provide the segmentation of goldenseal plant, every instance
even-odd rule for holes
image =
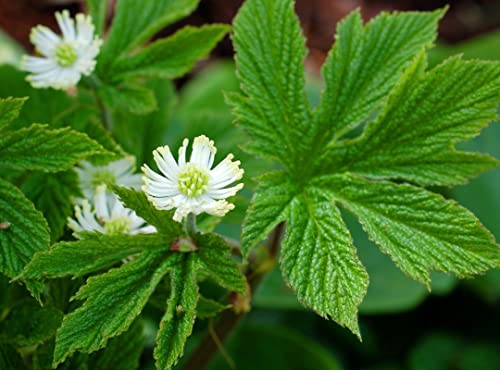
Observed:
[[[75,19],[71,18],[68,10],[54,13],[62,35],[57,35],[48,27],[40,25],[32,29],[30,36],[30,40],[40,56],[24,56],[22,61],[21,68],[26,71],[31,73],[27,78],[33,87],[40,88],[51,87],[57,89],[65,89],[75,86],[83,75],[88,76],[94,71],[96,60],[102,41],[99,37],[94,34],[94,27],[91,17],[80,13],[76,15]]]
[[[364,24],[360,11],[354,11],[337,25],[335,42],[322,68],[324,90],[317,99],[306,93],[304,62],[308,52],[292,0],[246,0],[234,21],[232,39],[236,53],[236,65],[225,63],[224,72],[200,69],[178,90],[172,79],[186,75],[231,30],[228,25],[187,26],[162,39],[165,28],[195,10],[198,0],[115,0],[111,18],[106,1],[87,0],[88,14],[71,18],[67,10],[57,14],[62,36],[38,26],[32,37],[42,56],[26,58],[32,85],[59,89],[37,89],[25,81],[26,73],[0,67],[1,92],[26,97],[0,99],[0,287],[0,368],[33,369],[65,368],[112,369],[206,369],[217,350],[235,347],[223,341],[249,310],[272,297],[275,304],[305,306],[322,317],[309,316],[317,326],[325,317],[345,327],[361,339],[358,311],[368,289],[370,274],[375,292],[389,292],[400,278],[418,290],[420,300],[435,284],[433,272],[445,272],[449,281],[480,274],[500,266],[500,249],[494,237],[470,211],[438,192],[464,183],[500,164],[495,157],[458,148],[495,120],[500,99],[500,63],[450,57],[433,68],[426,61],[444,11],[383,13]],[[241,352],[268,364],[260,350],[270,351],[276,360],[291,361],[292,354],[320,353],[322,358],[309,367],[325,363],[322,351],[311,351],[309,344],[273,327],[252,331],[242,324],[238,350],[222,357],[239,365]],[[189,346],[188,355],[178,364],[194,329],[196,338]],[[390,268],[373,269],[380,257]],[[290,337],[295,347],[281,350]],[[135,174],[135,157],[143,170]],[[326,360],[325,369],[339,368]],[[371,239],[384,255],[368,244]],[[384,293],[383,304],[393,305]],[[284,294],[293,296],[284,304]]]
[[[142,167],[144,174],[143,178],[144,184],[142,188],[147,195],[149,200],[159,209],[169,210],[175,208],[173,219],[179,222],[191,213],[195,215],[206,213],[216,216],[223,216],[234,208],[234,204],[227,202],[225,199],[234,195],[244,187],[242,183],[227,188],[227,186],[243,178],[244,170],[239,168],[240,161],[233,161],[234,156],[230,154],[219,164],[212,168],[217,150],[212,140],[203,135],[194,139],[192,152],[189,161],[186,161],[186,152],[189,141],[185,138],[179,150],[179,157],[177,163],[168,146],[159,147],[153,153],[155,162],[163,175],[153,172],[146,164]]]

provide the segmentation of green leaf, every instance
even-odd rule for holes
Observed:
[[[154,206],[147,198],[144,192],[128,188],[117,186],[113,186],[113,192],[119,196],[120,200],[124,203],[126,207],[134,210],[138,216],[144,219],[147,223],[156,227],[158,232],[159,233],[173,238],[183,233],[182,228],[182,224],[173,220],[173,211],[158,210]],[[166,242],[171,242],[171,240],[166,240]]]
[[[118,86],[103,84],[98,88],[98,93],[105,103],[114,110],[123,110],[133,114],[142,115],[147,114],[157,109],[157,103],[154,94],[151,90],[137,84],[126,84]]]
[[[130,262],[125,264],[119,268],[111,270],[105,274],[87,279],[86,285],[81,288],[73,298],[85,301],[82,306],[65,317],[62,324],[57,333],[53,364],[55,366],[63,361],[76,350],[81,350],[88,353],[95,351],[106,345],[108,339],[114,337],[127,330],[134,320],[139,314],[162,277],[178,262],[178,255],[171,255],[167,258],[166,252],[145,252]]]
[[[368,284],[368,276],[363,266],[356,255],[356,250],[352,243],[352,239],[337,209],[323,192],[311,188],[306,194],[297,197],[291,202],[288,219],[286,236],[282,246],[280,261],[284,278],[295,290],[300,301],[324,317],[330,317],[341,325],[346,327],[360,337],[357,319],[357,310],[366,292]]]
[[[46,125],[33,124],[29,127],[10,132],[4,133],[0,139],[0,165],[8,168],[28,170],[36,170],[52,172],[57,172],[66,170],[70,168],[78,161],[92,155],[106,153],[105,149],[86,135],[69,129],[51,129]]]
[[[327,168],[327,173],[334,165],[337,171],[348,170],[368,177],[402,179],[424,185],[441,185],[448,186],[464,182],[471,178],[496,166],[499,162],[492,157],[482,154],[457,151],[453,145],[471,138],[497,118],[496,109],[500,100],[500,63],[472,61],[464,61],[459,58],[452,58],[429,72],[423,72],[426,64],[425,59],[422,53],[407,71],[391,94],[387,104],[377,120],[368,125],[362,137],[341,147],[334,147],[324,153],[320,166]]]
[[[243,227],[242,238],[242,252],[246,257],[251,250],[258,242],[266,237],[276,225],[288,218],[289,207],[297,191],[294,186],[289,180],[285,172],[272,172],[265,175],[260,178],[259,187],[252,200],[251,205],[247,212]]]
[[[300,153],[304,135],[309,129],[307,123],[310,117],[310,110],[305,93],[304,70],[303,64],[306,54],[305,41],[297,18],[294,12],[292,0],[255,0],[245,2],[234,22],[235,31],[233,37],[240,84],[244,95],[230,93],[227,97],[239,124],[256,140],[245,148],[258,154],[278,161],[288,168],[296,168],[301,160],[294,155]]]
[[[160,327],[157,334],[154,355],[158,369],[171,369],[183,352],[185,343],[192,331],[196,315],[196,309],[199,296],[196,278],[197,261],[193,254],[185,254],[182,258],[181,263],[175,266],[171,272],[171,295],[168,301],[167,310],[160,323]]]
[[[8,98],[6,99],[0,99],[0,131],[8,124],[18,117],[21,110],[27,98]]]
[[[327,176],[316,181],[316,185],[322,187],[358,217],[369,237],[379,245],[383,252],[389,254],[398,267],[411,277],[429,286],[430,282],[430,271],[452,272],[462,277],[484,272],[489,269],[500,266],[500,248],[495,242],[494,238],[471,213],[453,201],[445,199],[441,196],[411,185],[399,185],[388,182],[374,182],[347,175]]]
[[[0,229],[0,271],[9,277],[13,278],[20,274],[25,265],[28,263],[36,252],[48,249],[50,236],[46,220],[44,219],[42,215],[18,188],[7,182],[0,179],[0,222],[7,227]]]
[[[171,37],[164,38],[151,44],[136,54],[117,60],[113,66],[113,78],[120,79],[132,76],[138,76],[162,78],[167,78],[171,79],[182,76],[192,68],[196,61],[206,57],[215,46],[230,30],[230,26],[219,24],[214,24],[197,28],[188,26],[180,30]]]
[[[143,333],[143,326],[140,320],[138,318],[126,332],[117,337],[110,340],[104,349],[93,355],[90,359],[90,369],[95,370],[107,370],[111,369],[128,370],[135,370],[139,368],[139,363],[141,354],[144,348],[145,340]]]
[[[203,319],[208,318],[215,316],[221,312],[232,306],[228,305],[224,305],[214,300],[210,299],[200,296],[199,299],[196,310],[197,312],[197,318]]]
[[[34,204],[36,208],[42,212],[48,223],[50,231],[51,241],[56,241],[62,236],[67,222],[67,218],[73,214],[72,199],[81,195],[77,174],[72,170],[55,174],[39,173],[35,173],[24,182],[21,188],[26,195]]]
[[[37,253],[26,267],[21,277],[39,279],[44,278],[77,277],[108,268],[128,257],[146,251],[152,251],[168,248],[168,241],[156,234],[116,235],[109,235],[97,233],[82,235],[86,238],[81,240],[54,244],[49,250]]]
[[[120,123],[113,126],[113,134],[127,152],[135,156],[138,163],[147,163],[152,165],[153,160],[152,151],[159,146],[165,145],[167,134],[167,130],[171,121],[171,117],[176,99],[176,92],[172,82],[167,80],[152,79],[145,85],[154,92],[156,100],[158,104],[158,109],[146,115],[139,116],[130,114],[126,111],[116,110],[113,113],[113,120]]]
[[[220,285],[230,290],[245,294],[246,290],[246,283],[245,278],[240,270],[240,266],[231,258],[231,248],[221,236],[214,234],[205,234],[197,233],[194,237],[196,243],[199,249],[196,253],[200,263],[200,269],[205,271]]]
[[[0,324],[0,340],[9,342],[19,347],[25,347],[43,343],[54,335],[61,322],[63,316],[62,312],[55,308],[51,307],[42,307],[33,300],[24,300],[15,305],[7,316]]]
[[[103,46],[98,60],[97,67],[98,74],[102,77],[107,78],[106,73],[115,60],[120,57],[133,50],[163,28],[172,23],[188,15],[195,9],[200,0],[170,0],[139,2],[135,0],[119,0],[116,7],[115,16],[106,42]]]
[[[8,344],[0,343],[0,369],[6,369],[11,370],[9,369],[22,370],[27,369],[23,362],[22,358],[15,348]]]
[[[88,9],[88,13],[92,16],[92,21],[95,27],[96,34],[101,35],[104,33],[104,28],[105,26],[108,2],[107,0],[86,0],[86,4]]]
[[[437,22],[443,15],[443,10],[428,13],[408,12],[397,14],[382,13],[363,27],[360,11],[355,11],[337,25],[336,42],[323,66],[323,76],[326,84],[321,103],[317,109],[316,117],[318,121],[316,139],[323,143],[330,141],[333,137],[339,138],[355,126],[369,119],[381,106],[403,71],[420,51],[431,46],[437,34]]]

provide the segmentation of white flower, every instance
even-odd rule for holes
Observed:
[[[135,164],[135,158],[130,156],[110,163],[104,166],[95,166],[88,162],[84,161],[77,167],[75,169],[79,177],[80,187],[86,199],[92,199],[96,189],[99,185],[106,184],[114,184],[135,189],[139,189],[141,184],[141,174],[134,174]]]
[[[186,150],[189,142],[186,138],[179,150],[178,162],[176,162],[170,151],[168,146],[159,147],[153,151],[154,159],[162,175],[151,170],[147,165],[143,165],[142,169],[144,173],[143,180],[144,184],[142,188],[152,203],[159,209],[169,210],[176,208],[173,219],[179,222],[190,213],[197,215],[204,212],[217,216],[223,216],[235,207],[224,199],[233,196],[243,187],[241,183],[231,187],[225,187],[242,178],[244,171],[239,168],[240,161],[232,161],[233,155],[229,154],[225,159],[212,169],[216,151],[213,141],[202,135],[194,139],[193,147],[190,159],[186,164]]]
[[[57,89],[65,89],[77,84],[82,75],[90,75],[95,67],[97,57],[102,41],[99,37],[94,36],[94,28],[91,17],[83,14],[77,14],[74,21],[68,11],[55,12],[56,19],[63,36],[59,36],[46,26],[39,25],[33,28],[30,35],[30,40],[41,56],[24,56],[20,68],[31,73],[27,78],[33,87],[40,88],[51,87]]]
[[[155,227],[149,225],[132,210],[125,208],[123,204],[115,194],[107,192],[106,185],[102,185],[97,188],[96,194],[93,199],[94,203],[92,208],[87,199],[83,200],[81,206],[75,205],[75,219],[68,218],[68,226],[74,231],[76,236],[83,231],[94,231],[110,235],[125,234],[152,233],[156,232]]]

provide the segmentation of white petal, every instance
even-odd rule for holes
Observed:
[[[61,12],[56,12],[55,15],[58,25],[62,32],[64,40],[70,42],[74,42],[76,39],[76,34],[74,20],[70,16],[69,10],[64,10]]]

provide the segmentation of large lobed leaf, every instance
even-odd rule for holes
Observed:
[[[363,26],[359,12],[354,12],[338,25],[335,44],[322,69],[326,87],[319,105],[313,112],[304,97],[304,43],[299,24],[293,10],[294,0],[247,0],[236,19],[234,39],[238,71],[242,94],[227,96],[237,120],[254,140],[247,146],[254,154],[275,158],[286,170],[262,176],[246,218],[242,235],[242,248],[245,255],[279,223],[285,220],[287,229],[280,258],[283,277],[295,290],[300,300],[323,316],[329,316],[358,334],[357,309],[366,291],[368,277],[356,254],[336,204],[348,209],[358,217],[369,236],[411,277],[429,286],[431,270],[443,271],[465,276],[483,272],[500,264],[500,249],[492,236],[471,213],[456,204],[417,186],[451,185],[463,182],[499,164],[496,159],[482,154],[462,152],[455,149],[455,144],[471,138],[496,118],[496,108],[500,100],[500,63],[450,59],[428,72],[425,53],[436,38],[437,23],[443,12],[382,14]],[[387,180],[409,181],[416,185],[397,184]]]

